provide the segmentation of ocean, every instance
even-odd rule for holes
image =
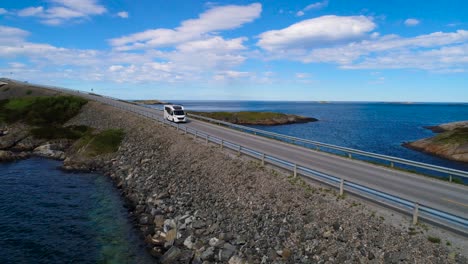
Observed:
[[[84,173],[69,173],[62,171],[57,168],[62,163],[57,161],[39,158],[31,159],[8,163],[0,163],[0,263],[4,264],[15,263],[34,263],[38,264],[69,263],[155,263],[145,248],[142,241],[139,237],[137,231],[129,220],[128,213],[118,191],[109,178],[103,175]]]
[[[468,171],[468,164],[449,160],[423,153],[403,147],[402,143],[433,136],[433,132],[423,127],[437,125],[450,122],[468,120],[468,103],[387,103],[365,102],[292,102],[257,101],[172,101],[185,106],[186,111],[269,111],[301,115],[316,118],[320,121],[303,124],[295,124],[276,126],[251,126],[256,128],[278,133],[361,150],[381,154],[452,168]]]

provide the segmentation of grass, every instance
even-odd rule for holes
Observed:
[[[4,92],[6,92],[10,90],[10,88],[8,87],[6,87],[1,90]]]
[[[431,241],[429,242],[439,244],[441,241],[441,239],[437,237],[429,236],[428,237],[428,241]]]
[[[44,127],[39,127],[31,129],[30,132],[35,138],[48,139],[48,140],[53,139],[61,139],[63,138],[75,140],[80,138],[89,133],[91,133],[92,129],[86,126],[69,126],[65,127],[55,126],[46,126]]]
[[[40,126],[57,126],[64,123],[77,114],[83,105],[87,103],[87,100],[78,97],[70,96],[56,96],[52,97],[30,97],[5,100],[0,103],[0,119],[4,120],[9,123],[12,123],[18,121],[23,121],[31,125]]]
[[[266,112],[240,111],[242,112],[193,112],[195,114],[218,120],[219,120],[236,124],[265,124],[272,123],[287,122],[292,115],[282,114],[284,113]],[[310,120],[315,120],[314,118]]]
[[[95,135],[89,135],[91,134],[86,135],[82,138],[78,144],[78,146],[83,147],[86,155],[91,156],[95,156],[103,154],[112,153],[117,151],[119,147],[121,142],[123,139],[125,134],[122,129],[109,129],[99,133]]]
[[[468,127],[463,127],[455,129],[454,130],[441,133],[434,137],[434,142],[442,144],[467,144],[468,142]]]
[[[26,95],[31,95],[32,94],[32,90],[27,90],[26,93]]]

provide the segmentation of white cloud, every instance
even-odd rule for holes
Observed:
[[[124,18],[124,19],[129,17],[129,13],[125,11],[120,11],[122,12],[118,12],[117,15],[118,17],[123,18]]]
[[[321,2],[317,2],[309,5],[304,8],[305,11],[308,11],[314,9],[321,9],[328,6],[329,2],[328,0],[325,0]]]
[[[224,40],[222,37],[217,36],[207,39],[199,40],[188,42],[183,43],[177,46],[177,49],[183,52],[194,52],[207,51],[214,52],[219,51],[223,52],[243,50],[247,48],[242,43],[247,39],[243,37],[229,40]]]
[[[297,73],[295,74],[296,78],[302,79],[311,77],[310,76],[310,74],[306,73]]]
[[[420,22],[420,21],[416,19],[412,18],[409,18],[405,20],[404,23],[407,26],[415,26],[421,23]]]
[[[321,2],[318,2],[310,4],[301,10],[296,13],[296,16],[300,17],[306,14],[304,13],[310,10],[318,10],[323,8],[327,6],[328,6],[329,1],[327,0],[325,0]]]
[[[17,15],[22,17],[29,16],[35,16],[39,15],[43,13],[44,9],[42,6],[38,6],[40,7],[30,7],[23,9],[19,11],[18,11]]]
[[[108,11],[104,6],[97,4],[96,0],[50,0],[51,4],[51,7],[46,9],[42,6],[34,7],[29,7],[21,10],[17,12],[17,15],[23,17],[38,17],[42,23],[50,25],[57,25],[62,24],[67,21],[72,21],[78,19],[82,19],[87,18],[93,15],[99,15],[103,14]]]
[[[368,37],[367,33],[375,29],[376,26],[372,19],[364,16],[339,16],[329,15],[302,21],[280,30],[270,30],[259,35],[260,39],[257,44],[264,49],[270,51],[288,49],[307,49],[326,45],[335,44],[345,41],[356,40]]]
[[[117,15],[118,17],[126,19],[127,18],[129,18],[129,13],[125,11],[120,11],[122,12],[118,12]]]
[[[23,41],[29,34],[30,33],[26,31],[18,28],[4,26],[0,25],[0,45],[5,44],[15,44]]]
[[[203,38],[210,34],[214,34],[218,31],[233,29],[237,28],[246,23],[250,22],[259,17],[262,9],[261,4],[256,3],[245,6],[234,5],[215,7],[201,14],[199,18],[183,21],[180,26],[174,29],[169,29],[163,28],[153,29],[110,40],[111,45],[115,47],[119,50],[129,50],[150,48],[165,47]]]
[[[214,74],[213,79],[217,81],[234,80],[247,77],[249,77],[252,75],[248,72],[232,71],[225,71],[221,72],[218,72],[215,76]]]
[[[6,9],[2,8],[0,8],[0,15],[7,14],[8,12]]]

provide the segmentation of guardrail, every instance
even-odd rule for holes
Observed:
[[[201,120],[229,127],[241,131],[251,133],[257,135],[269,137],[286,142],[301,146],[307,147],[311,149],[319,150],[320,146],[322,148],[330,149],[343,152],[350,158],[352,158],[352,154],[368,157],[388,162],[391,168],[395,168],[395,164],[403,164],[417,168],[435,171],[443,173],[447,175],[451,183],[454,176],[460,177],[468,181],[468,172],[439,166],[390,156],[368,152],[350,148],[338,146],[291,136],[284,135],[276,133],[235,124],[214,119],[190,113],[189,112],[188,116]],[[299,145],[298,142],[306,144],[314,147],[309,147],[306,145]]]
[[[239,156],[243,154],[259,160],[262,165],[269,164],[286,170],[291,171],[293,177],[302,176],[331,186],[339,190],[339,195],[343,196],[345,191],[394,208],[412,216],[413,224],[417,224],[420,218],[443,226],[447,228],[468,236],[468,219],[428,206],[416,201],[411,201],[391,194],[331,175],[326,174],[304,166],[264,153],[258,151],[211,135],[207,133],[182,125],[168,121],[151,111],[156,109],[147,108],[123,102],[121,100],[104,96],[91,96],[85,93],[84,96],[92,99],[124,110],[129,111],[173,127],[182,133],[194,135],[194,139],[200,139],[204,140],[206,144],[213,143],[219,145],[221,149],[225,148],[236,152]],[[37,86],[60,91],[67,91],[84,95],[74,90],[42,85]],[[266,132],[261,130],[257,131]]]
[[[194,139],[199,139],[204,140],[205,144],[213,143],[220,146],[221,149],[225,148],[233,151],[239,155],[245,155],[259,160],[262,165],[270,164],[286,170],[291,171],[293,177],[302,176],[328,185],[337,188],[340,196],[343,196],[345,191],[374,201],[397,207],[397,209],[411,215],[413,224],[417,224],[420,218],[434,222],[456,231],[468,234],[468,219],[427,206],[422,203],[408,200],[394,195],[347,180],[323,173],[310,168],[293,163],[258,151],[223,139],[195,129],[176,123],[170,122],[151,112],[136,109],[130,105],[126,106],[115,104],[113,106],[134,112],[143,116],[156,120],[161,123],[173,127],[182,133],[193,135]]]

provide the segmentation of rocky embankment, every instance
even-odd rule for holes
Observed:
[[[248,125],[262,125],[269,126],[290,124],[303,123],[314,122],[319,120],[315,118],[300,116],[291,114],[287,114],[271,112],[258,112],[242,111],[240,112],[193,112],[193,114],[199,115],[218,120],[235,124]]]
[[[438,134],[434,137],[423,139],[413,142],[405,143],[404,146],[413,149],[456,161],[468,162],[468,121],[463,121],[459,122],[455,122],[444,124],[437,126],[425,127]]]
[[[405,230],[386,223],[367,208],[351,200],[337,197],[334,192],[315,186],[307,185],[302,181],[262,166],[257,162],[233,154],[213,145],[208,145],[148,119],[95,102],[88,102],[77,116],[64,125],[83,125],[100,130],[122,128],[126,136],[116,153],[97,156],[92,158],[82,155],[80,146],[72,145],[65,153],[64,168],[69,170],[84,169],[97,170],[111,177],[129,203],[129,209],[151,252],[162,263],[381,263],[467,263],[466,259],[443,245],[429,242],[423,229],[416,227]]]

